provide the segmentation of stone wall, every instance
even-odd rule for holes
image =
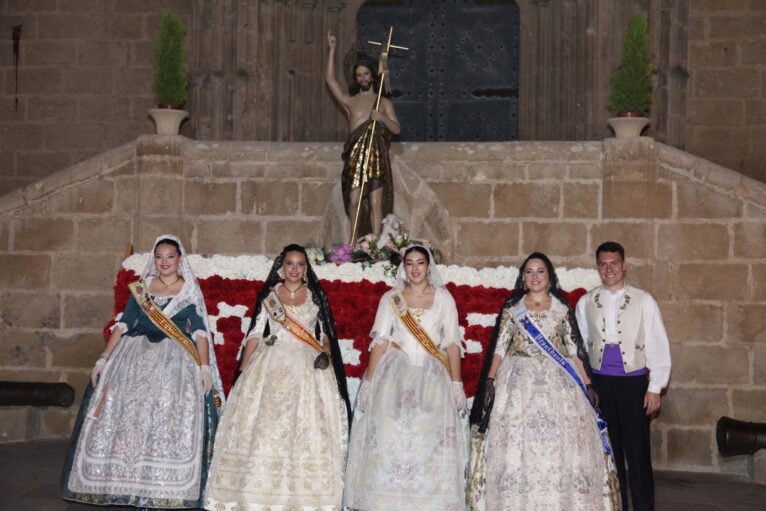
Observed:
[[[416,233],[431,237],[447,254],[450,262],[477,266],[516,265],[532,250],[546,251],[559,266],[592,267],[594,247],[609,238],[626,244],[631,281],[653,293],[659,301],[671,339],[675,367],[660,419],[654,422],[654,455],[658,468],[735,473],[766,481],[765,457],[721,459],[715,452],[714,423],[722,415],[766,423],[766,210],[766,184],[646,138],[623,141],[396,144],[392,147],[397,191],[396,208]],[[111,314],[111,285],[127,243],[145,251],[157,234],[168,231],[180,234],[192,252],[211,254],[276,253],[288,240],[310,244],[344,238],[338,182],[340,143],[290,143],[196,142],[180,137],[146,136],[0,198],[0,380],[69,381],[81,395],[91,366],[103,347],[101,328]],[[0,441],[67,436],[75,409],[1,408]]]
[[[341,140],[347,132],[343,113],[329,96],[322,78],[326,61],[325,35],[329,29],[338,35],[339,45],[336,70],[340,79],[342,57],[357,37],[356,18],[365,1],[309,0],[298,2],[263,0],[257,4],[226,0],[214,3],[194,0],[192,36],[192,121],[197,138],[221,140]],[[618,65],[627,21],[634,12],[646,12],[652,31],[650,39],[655,78],[649,134],[676,147],[683,143],[686,79],[686,31],[688,19],[688,0],[669,2],[662,0],[633,0],[617,2],[600,0],[515,0],[520,12],[519,43],[519,139],[524,140],[590,140],[612,135],[606,123],[609,78]]]
[[[685,146],[687,150],[762,181],[766,181],[766,70],[766,2],[758,0],[692,1],[690,7],[688,52],[689,56],[688,69],[689,77],[686,137]]]
[[[363,0],[250,1],[148,0],[0,0],[0,53],[7,56],[0,64],[0,195],[154,130],[145,110],[153,105],[150,88],[151,50],[161,12],[168,8],[177,13],[188,27],[191,120],[184,125],[183,134],[202,139],[263,140],[341,140],[346,132],[344,118],[327,93],[321,76],[325,57],[324,35],[329,28],[338,34],[342,53],[355,38],[356,14]],[[605,123],[609,76],[617,65],[627,17],[639,9],[649,15],[653,63],[656,68],[649,135],[674,147],[680,147],[765,182],[766,120],[764,26],[766,8],[761,0],[636,0],[617,2],[598,0],[517,0],[521,15],[521,33],[519,134],[522,140],[588,140],[611,135]],[[15,105],[15,78],[10,27],[23,23],[19,69],[18,111]]]
[[[0,162],[0,195],[134,139],[139,135],[154,132],[154,125],[147,115],[147,109],[154,106],[151,89],[152,69],[152,47],[157,38],[160,16],[167,9],[177,14],[188,27],[190,22],[191,4],[190,0],[5,0],[0,3],[0,55]],[[18,95],[15,91],[16,75],[13,64],[11,28],[22,23],[18,78]]]

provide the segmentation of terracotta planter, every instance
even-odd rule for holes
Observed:
[[[164,108],[157,108],[155,109],[149,109],[148,112],[156,124],[156,131],[158,135],[177,135],[179,132],[180,125],[183,120],[188,117],[188,111]]]
[[[631,112],[627,112],[625,113],[620,113],[620,116],[608,119],[607,122],[614,131],[616,138],[624,138],[639,137],[644,129],[649,123],[650,119]]]

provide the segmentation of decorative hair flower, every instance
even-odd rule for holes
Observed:
[[[317,266],[325,261],[325,257],[324,250],[318,247],[307,247],[306,250],[308,258],[308,261],[311,266]]]

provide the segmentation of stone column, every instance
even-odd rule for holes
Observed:
[[[650,39],[652,59],[655,70],[654,88],[650,113],[651,121],[655,138],[675,147],[684,147],[684,128],[686,120],[686,95],[688,75],[687,68],[689,8],[688,0],[672,2],[660,2],[655,0],[651,2],[648,11],[650,27]]]
[[[660,0],[635,0],[631,2],[607,2],[595,0],[567,0],[552,2],[545,0],[518,1],[521,14],[521,31],[520,138],[528,140],[590,140],[613,136],[605,121],[613,115],[607,110],[610,78],[619,63],[628,19],[635,12],[645,11],[649,17],[652,64],[656,67],[649,135],[674,146],[682,146],[685,114],[688,0],[667,3]]]
[[[323,74],[326,50],[325,36],[329,29],[336,33],[351,21],[344,18],[346,2],[339,0],[217,0],[211,1],[195,0],[193,6],[194,23],[191,61],[190,100],[195,134],[198,139],[227,140],[337,140],[345,135],[344,119],[326,91]],[[339,40],[345,43],[348,30],[344,30]]]

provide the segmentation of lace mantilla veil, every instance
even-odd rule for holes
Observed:
[[[418,247],[427,251],[429,260],[429,275],[428,277],[430,285],[436,288],[444,288],[445,286],[444,282],[437,267],[433,254],[429,248],[419,244],[413,244],[402,249],[402,260],[398,268],[394,285],[394,289],[404,289],[407,284],[405,269],[404,257],[403,254],[411,248]]]
[[[212,376],[213,386],[222,401],[222,410],[225,399],[220,375],[215,354],[212,334],[210,330],[207,311],[203,295],[197,279],[188,260],[186,252],[182,242],[177,236],[170,234],[162,234],[156,238],[141,276],[148,286],[152,280],[159,275],[154,263],[154,253],[158,244],[163,240],[171,240],[177,243],[181,252],[181,259],[178,272],[184,281],[181,291],[174,297],[163,311],[166,316],[171,317],[190,304],[194,304],[197,313],[203,320],[208,341],[209,364]]]

